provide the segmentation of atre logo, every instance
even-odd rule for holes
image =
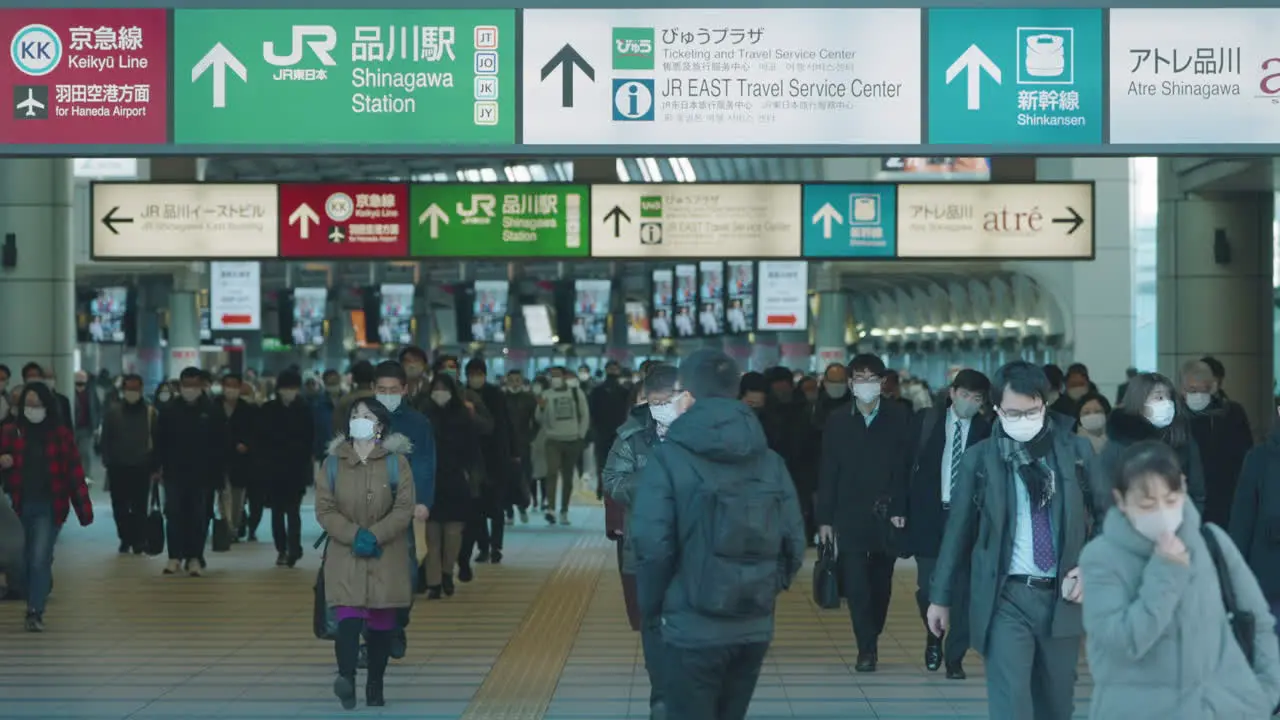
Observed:
[[[1267,99],[1273,104],[1280,104],[1280,57],[1273,57],[1262,62],[1261,67],[1263,74],[1259,84],[1261,93],[1260,97]]]

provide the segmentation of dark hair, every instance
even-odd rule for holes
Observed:
[[[203,374],[201,370],[193,366],[188,366],[182,370],[179,376],[180,381],[192,379],[203,380]]]
[[[884,362],[879,356],[869,353],[861,353],[853,357],[850,361],[847,368],[849,375],[853,375],[858,372],[871,373],[878,377],[882,377],[886,375],[887,369]]]
[[[997,370],[991,386],[991,400],[993,405],[998,408],[1002,406],[1003,397],[1006,390],[1019,394],[1038,398],[1047,404],[1050,390],[1056,387],[1051,385],[1044,369],[1029,362],[1020,360],[1008,363]]]
[[[1164,440],[1174,448],[1181,448],[1189,441],[1190,437],[1188,414],[1175,387],[1170,379],[1158,373],[1142,373],[1129,380],[1125,393],[1116,410],[1140,417],[1145,421],[1145,407],[1147,399],[1155,389],[1163,387],[1170,400],[1174,403],[1175,415],[1169,426],[1160,431]]]
[[[456,366],[458,363],[458,358],[454,355],[439,355],[432,366],[434,373],[440,373],[451,360]]]
[[[386,379],[395,379],[403,385],[408,385],[408,380],[407,375],[403,367],[399,362],[391,360],[387,360],[378,364],[375,369],[375,380]]]
[[[376,377],[373,364],[367,360],[362,360],[352,365],[351,372],[353,385],[360,387],[370,386],[374,384]]]
[[[683,360],[678,369],[678,376],[683,389],[698,399],[721,398],[731,399],[736,397],[736,391],[738,387],[739,369],[735,361],[721,351],[710,349],[701,349],[694,352]]]
[[[990,392],[991,386],[991,381],[987,376],[976,370],[969,368],[965,368],[958,372],[950,385],[951,389],[956,389],[986,395]]]
[[[335,378],[340,380],[341,374],[336,370],[331,368],[325,370],[322,375],[322,381],[326,381],[331,378]]]
[[[398,355],[398,362],[405,363],[407,358],[412,358],[421,360],[425,365],[427,362],[427,355],[424,350],[416,346],[405,346],[400,351]]]
[[[281,372],[277,378],[276,383],[277,390],[282,389],[296,389],[302,387],[302,381],[301,374],[296,370],[290,368]]]
[[[822,376],[825,381],[826,376],[834,369],[839,369],[843,371],[847,370],[846,365],[841,363],[833,363],[828,364],[824,370]]]
[[[21,374],[23,381],[27,379],[28,374],[34,371],[40,378],[44,378],[44,371],[40,364],[33,362],[28,362],[22,367]]]
[[[1120,457],[1115,474],[1112,480],[1113,488],[1122,495],[1126,494],[1139,479],[1151,475],[1156,475],[1164,479],[1171,491],[1178,492],[1184,491],[1185,485],[1183,471],[1177,452],[1165,443],[1151,440],[1136,443],[1124,449]]]
[[[1083,376],[1086,380],[1090,380],[1090,374],[1086,365],[1082,363],[1073,363],[1068,368],[1066,372],[1066,376],[1079,375]]]
[[[1052,390],[1058,390],[1062,388],[1065,382],[1065,375],[1060,367],[1055,364],[1046,364],[1042,367],[1042,371],[1048,382]]]
[[[206,370],[201,369],[200,372],[200,377],[201,381],[212,385],[213,378],[212,373]]]
[[[749,372],[741,376],[739,383],[739,398],[743,397],[750,392],[767,392],[769,387],[769,383],[763,374],[759,372]]]
[[[33,425],[26,418],[23,409],[26,403],[26,395],[35,394],[46,411],[46,419],[41,425],[45,427],[53,427],[62,423],[59,406],[49,386],[41,382],[33,382],[24,385],[19,397],[15,411],[15,415],[18,419],[19,424],[25,429]]]
[[[467,362],[465,366],[465,373],[469,375],[476,371],[485,374],[487,377],[487,362],[482,358],[478,357],[474,357]]]
[[[375,417],[384,434],[391,432],[391,426],[392,420],[391,415],[387,408],[373,396],[359,398],[352,403],[344,422],[344,435],[349,439],[351,438],[350,423],[355,411],[363,404]]]
[[[238,382],[242,382],[244,380],[240,374],[233,372],[227,372],[221,377],[221,381],[224,382],[230,380]]]
[[[122,388],[129,383],[135,381],[137,382],[140,388],[144,386],[144,382],[141,375],[134,373],[125,373],[121,379],[121,386]]]
[[[6,364],[0,363],[0,371],[4,374],[6,378],[12,378],[12,373],[10,369]]]
[[[767,385],[771,385],[775,383],[786,382],[789,386],[794,384],[794,375],[790,369],[782,366],[776,366],[767,369],[763,375]]]
[[[1210,368],[1215,379],[1220,383],[1225,379],[1225,365],[1215,357],[1211,356],[1206,356],[1201,359]]]
[[[1091,402],[1098,402],[1106,415],[1110,415],[1113,409],[1111,404],[1105,396],[1096,391],[1090,391],[1079,399],[1076,409],[1075,415],[1078,420],[1085,405]]]
[[[458,412],[463,410],[463,392],[459,382],[449,375],[444,373],[439,373],[434,375],[429,386],[429,391],[433,391],[437,386],[447,390],[451,393],[451,400],[442,408],[447,412]],[[429,407],[437,407],[433,401]]]
[[[674,388],[679,378],[678,368],[668,364],[660,363],[651,366],[641,385],[643,393],[668,391]]]

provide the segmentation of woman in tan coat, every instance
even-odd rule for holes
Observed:
[[[368,706],[384,706],[383,680],[390,653],[392,635],[397,628],[396,610],[412,605],[412,585],[409,534],[416,497],[408,456],[411,446],[405,436],[390,433],[390,413],[374,398],[361,398],[355,402],[346,421],[347,431],[334,439],[317,475],[315,503],[318,522],[330,538],[324,561],[324,585],[326,602],[334,608],[338,627],[335,649],[338,671],[333,690],[346,710],[356,706],[355,680],[361,632],[366,629],[368,655],[366,697]]]

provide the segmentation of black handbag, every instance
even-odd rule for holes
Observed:
[[[217,553],[228,552],[232,546],[231,537],[231,530],[227,519],[215,517],[213,521],[212,544],[212,551]]]
[[[1222,599],[1233,634],[1249,664],[1253,666],[1255,655],[1254,641],[1256,628],[1256,616],[1251,612],[1240,609],[1233,584],[1217,537],[1208,524],[1201,526],[1201,532],[1206,544],[1218,577]]]
[[[166,537],[164,516],[160,496],[159,484],[153,482],[151,488],[148,514],[145,520],[144,539],[144,550],[148,556],[158,556],[164,553]]]
[[[814,603],[821,609],[837,609],[841,607],[838,564],[834,544],[829,541],[819,542],[818,551],[818,557],[813,569],[813,595]]]
[[[337,636],[337,625],[335,609],[329,607],[325,591],[324,558],[328,551],[327,535],[322,534],[313,547],[317,549],[324,548],[321,552],[321,567],[317,575],[313,591],[313,633],[318,640],[334,640]]]

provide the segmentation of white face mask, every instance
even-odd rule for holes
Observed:
[[[47,416],[47,412],[45,408],[40,408],[26,407],[24,410],[24,416],[28,422],[35,424],[43,423]]]
[[[486,383],[486,377],[477,375],[478,376],[472,376],[468,378],[468,385],[473,389],[478,390],[484,387]]]
[[[376,429],[376,421],[366,418],[353,418],[350,422],[350,435],[353,440],[369,440],[374,438]]]
[[[580,372],[576,375],[581,382],[588,382],[590,378],[590,374],[587,372]]]
[[[978,403],[964,398],[953,399],[952,410],[956,417],[960,419],[967,420],[972,418],[977,414],[979,407]]]
[[[575,388],[579,387],[580,381],[576,378],[570,378],[565,381],[568,387]]]
[[[844,398],[848,392],[848,388],[846,383],[832,382],[824,382],[824,389],[828,396],[834,399]]]
[[[552,388],[558,389],[562,389],[566,387],[566,383],[565,379],[561,378],[551,378],[551,384]]]
[[[141,399],[141,391],[123,391],[123,398],[127,404],[137,404]]]
[[[1107,417],[1099,412],[1086,415],[1082,415],[1080,418],[1081,427],[1088,432],[1095,434],[1099,434],[1105,429],[1107,422]]]
[[[1152,425],[1160,429],[1168,427],[1172,422],[1175,416],[1175,405],[1171,400],[1165,399],[1146,402],[1145,408],[1145,415]]]
[[[872,382],[861,382],[853,383],[852,387],[852,391],[858,401],[864,404],[871,404],[881,396],[882,384],[878,381]]]
[[[665,427],[670,426],[679,416],[679,411],[671,401],[661,405],[647,405],[651,416],[658,425]]]
[[[377,394],[375,397],[388,411],[394,413],[400,406],[403,396],[399,394]]]
[[[1188,408],[1194,412],[1200,412],[1207,408],[1211,403],[1212,398],[1211,394],[1203,392],[1194,392],[1192,393],[1187,393],[1185,398]]]
[[[200,396],[202,394],[200,388],[186,387],[180,388],[180,395],[186,402],[191,403],[195,402]]]
[[[1088,393],[1088,387],[1077,386],[1068,388],[1066,393],[1069,398],[1075,401],[1078,401]]]
[[[1136,511],[1126,514],[1134,529],[1140,534],[1154,542],[1166,533],[1175,533],[1180,527],[1183,521],[1183,501],[1174,506],[1166,506],[1153,511]]]
[[[168,391],[164,391],[157,394],[157,400],[162,403],[170,401],[172,398],[172,393]]]
[[[1016,442],[1023,443],[1030,441],[1040,433],[1044,426],[1044,414],[1033,417],[1012,418],[1000,417],[1001,425],[1005,433]]]
[[[222,393],[224,398],[230,401],[236,401],[240,396],[240,388],[225,388]]]
[[[282,389],[277,392],[283,404],[290,404],[296,400],[299,393],[298,389]]]
[[[446,390],[437,390],[431,392],[430,397],[436,404],[442,407],[448,404],[452,398],[452,394]]]

